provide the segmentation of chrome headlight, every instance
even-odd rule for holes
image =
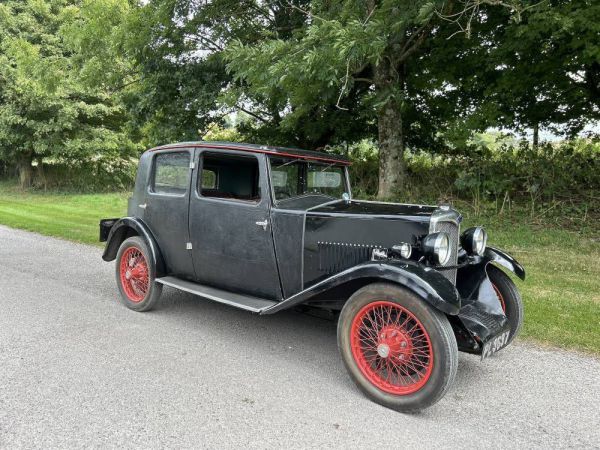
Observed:
[[[479,256],[483,256],[486,248],[487,242],[487,232],[481,227],[474,227],[468,229],[462,234],[461,239],[461,244],[462,246],[468,254],[474,254]]]
[[[423,240],[423,250],[426,255],[433,257],[437,264],[442,266],[448,263],[451,253],[448,234],[444,232],[428,234]]]

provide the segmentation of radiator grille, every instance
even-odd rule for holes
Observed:
[[[455,222],[447,221],[438,221],[434,226],[432,232],[444,232],[448,234],[451,253],[449,260],[444,266],[456,266],[458,258],[459,230],[459,226]],[[442,274],[454,284],[456,283],[457,269],[450,269],[448,270],[441,270],[440,273]]]
[[[319,271],[329,274],[333,274],[338,273],[346,269],[367,261],[371,260],[372,251],[377,248],[383,248],[378,245],[357,244],[334,242],[318,242],[319,267]]]

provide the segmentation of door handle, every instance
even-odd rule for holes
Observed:
[[[139,204],[138,207],[142,209],[146,209],[147,205],[146,203],[142,204]]]
[[[266,219],[262,221],[257,221],[256,224],[258,226],[260,226],[266,231],[268,224],[268,220]]]

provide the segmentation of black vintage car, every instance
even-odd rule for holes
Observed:
[[[163,146],[144,152],[140,161],[133,195],[129,202],[127,218],[101,220],[100,239],[107,242],[103,257],[104,261],[116,260],[116,280],[123,304],[136,311],[147,311],[157,303],[164,285],[259,314],[270,314],[290,308],[319,308],[338,317],[338,346],[351,378],[368,397],[383,405],[401,411],[415,411],[436,403],[447,391],[456,375],[458,350],[487,357],[510,343],[518,333],[523,319],[522,301],[514,284],[498,265],[524,279],[525,273],[521,265],[503,251],[486,246],[487,234],[480,226],[460,232],[461,215],[448,206],[430,206],[352,200],[347,158],[324,153],[253,145],[210,142],[190,142]]]

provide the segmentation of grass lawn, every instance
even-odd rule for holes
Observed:
[[[486,218],[466,218],[466,225],[481,224],[487,227],[490,237],[490,244],[506,250],[524,265],[527,272],[526,282],[515,279],[525,301],[525,324],[521,337],[545,344],[600,354],[600,241],[597,233],[581,233],[551,227],[545,228],[528,224],[526,220],[502,219],[491,216]],[[22,193],[5,184],[0,184],[0,224],[84,243],[98,245],[98,223],[100,218],[124,216],[129,193],[90,194]]]
[[[26,193],[20,192],[10,185],[0,183],[0,224],[32,231],[46,235],[59,237],[82,243],[101,245],[98,241],[99,231],[99,222],[100,218],[122,217],[126,214],[128,193],[88,194],[36,193]]]

